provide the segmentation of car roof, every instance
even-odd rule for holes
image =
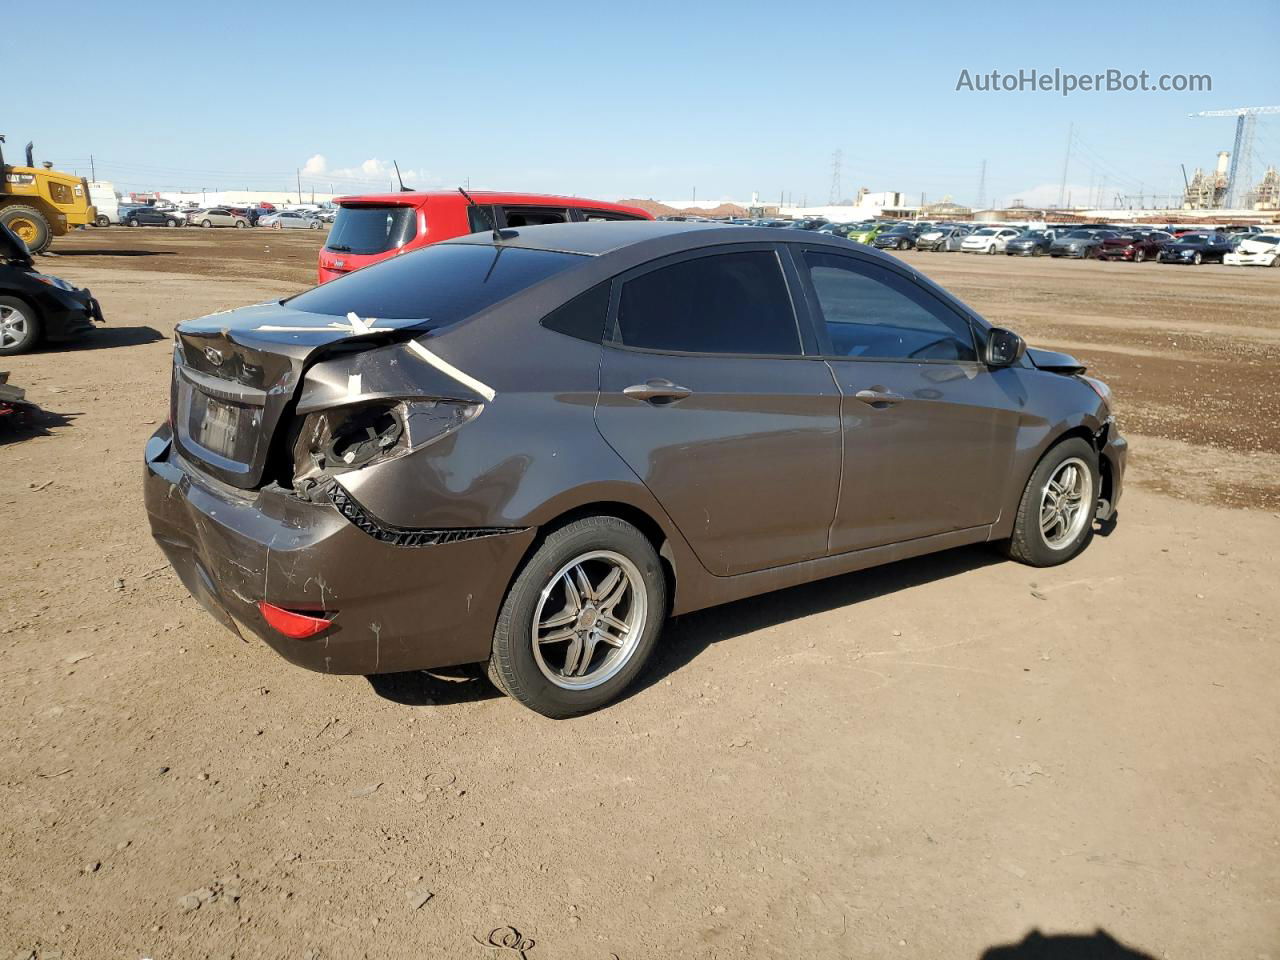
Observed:
[[[623,211],[645,216],[650,216],[640,208],[590,198],[515,192],[485,191],[468,191],[472,199],[478,204],[504,204],[513,205],[582,207]],[[466,203],[465,198],[455,190],[408,191],[379,194],[348,195],[334,198],[333,203],[339,206],[369,204],[380,205],[384,204],[418,206],[430,200],[447,200]]]
[[[781,231],[772,227],[754,227],[711,222],[645,221],[614,221],[610,222],[578,222],[503,229],[501,241],[495,241],[490,230],[446,240],[439,244],[472,244],[566,253],[596,258],[610,257],[625,269],[625,264],[637,265],[660,257],[721,245],[801,243],[807,247],[830,247],[834,251],[883,262],[897,271],[905,270],[902,262],[868,245],[856,244],[838,236],[811,231]],[[907,266],[906,272],[921,279],[922,275]]]

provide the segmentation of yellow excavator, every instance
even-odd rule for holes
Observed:
[[[33,158],[33,144],[26,145],[26,166],[14,166],[6,163],[0,147],[0,221],[24,241],[32,253],[43,253],[49,248],[54,237],[63,235],[73,228],[94,223],[97,211],[90,202],[88,185],[85,179],[68,173],[52,170],[52,164],[47,162],[37,168]],[[0,134],[0,145],[6,141]]]

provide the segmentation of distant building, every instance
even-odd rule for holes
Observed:
[[[941,202],[927,205],[922,209],[922,217],[933,220],[963,220],[972,219],[974,212],[972,208],[953,202],[951,196],[945,196]]]

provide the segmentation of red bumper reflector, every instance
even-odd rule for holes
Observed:
[[[320,633],[332,624],[333,616],[319,616],[291,611],[274,605],[265,601],[259,601],[258,607],[268,625],[281,634],[294,639],[305,639]]]

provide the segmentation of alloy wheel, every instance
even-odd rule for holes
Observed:
[[[0,305],[0,348],[10,347],[24,341],[28,334],[28,321],[25,315],[18,309],[10,306]]]
[[[584,690],[598,686],[617,674],[633,656],[644,632],[648,611],[647,591],[638,567],[622,554],[604,549],[582,554],[560,568],[540,594],[534,614],[531,641],[535,661],[542,674],[555,685],[567,690]]]
[[[1054,550],[1063,550],[1072,545],[1089,520],[1088,512],[1093,499],[1093,476],[1088,466],[1081,458],[1073,457],[1064,461],[1053,471],[1041,492],[1039,515],[1040,532],[1047,546]]]

